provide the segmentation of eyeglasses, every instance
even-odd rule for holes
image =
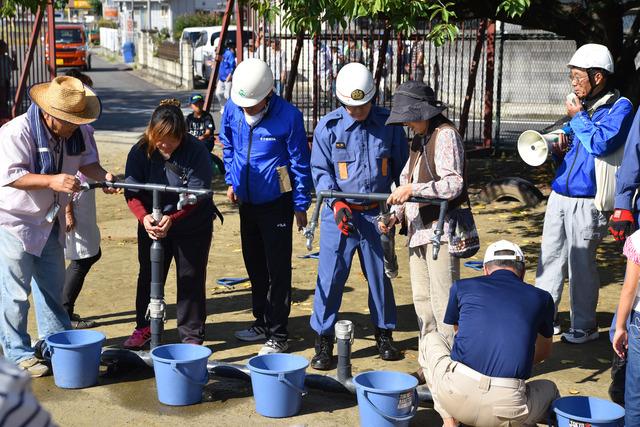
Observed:
[[[572,83],[580,84],[588,78],[588,76],[571,76],[570,74],[569,79],[569,81]]]

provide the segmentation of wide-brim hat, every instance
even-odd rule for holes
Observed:
[[[408,81],[399,86],[394,93],[391,112],[389,117],[386,122],[387,125],[399,125],[407,122],[429,120],[441,113],[447,108],[447,105],[437,100],[434,92],[432,88],[421,82],[415,81]]]
[[[33,102],[36,103],[41,110],[58,119],[78,125],[93,123],[100,116],[101,110],[101,103],[96,93],[91,89],[83,84],[79,79],[68,76],[60,76],[55,78],[50,82],[33,85],[29,91],[29,95]]]

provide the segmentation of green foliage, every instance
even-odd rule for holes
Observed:
[[[530,0],[503,0],[501,4],[498,5],[497,12],[498,14],[501,10],[510,17],[513,18],[521,16],[528,9],[530,5]]]
[[[92,9],[93,14],[96,16],[102,16],[102,1],[100,0],[89,0],[89,3]]]
[[[117,28],[118,25],[117,22],[112,20],[102,18],[97,21],[97,27],[110,28]]]
[[[47,0],[4,0],[0,2],[0,17],[11,17],[15,16],[19,6],[21,6],[29,10],[34,13],[36,12],[39,6],[46,6]],[[56,10],[60,10],[65,8],[69,0],[55,0],[54,4]]]
[[[194,13],[196,14],[184,14],[177,17],[174,24],[174,29],[173,36],[176,41],[180,38],[184,28],[191,27],[204,27],[221,25],[222,16],[218,14]]]
[[[433,23],[429,38],[437,46],[456,38],[459,32],[455,22],[457,16],[454,10],[456,6],[468,2],[482,0],[461,0],[445,2],[441,0],[274,0],[246,0],[250,5],[268,19],[276,15],[281,14],[283,24],[296,34],[301,29],[313,34],[321,33],[322,22],[331,26],[340,25],[346,28],[348,21],[363,17],[387,21],[394,30],[406,34],[410,33],[415,29],[417,20],[427,20]],[[511,17],[521,16],[530,5],[530,0],[502,0],[498,7],[497,12],[503,11]]]

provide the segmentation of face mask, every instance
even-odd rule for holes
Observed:
[[[250,115],[245,112],[244,113],[245,119],[249,126],[253,126],[259,122],[264,116],[266,112],[266,106],[265,109],[264,109],[255,115]]]

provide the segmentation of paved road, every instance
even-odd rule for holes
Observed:
[[[93,124],[97,131],[118,132],[134,132],[138,133],[144,130],[153,111],[161,99],[168,98],[176,98],[182,101],[185,114],[189,112],[188,101],[191,92],[187,91],[171,89],[164,89],[138,77],[137,72],[131,70],[130,66],[120,63],[111,63],[94,54],[92,60],[92,70],[86,73],[93,79],[95,89],[100,96],[103,108],[101,117]],[[217,124],[219,119],[214,115]]]

